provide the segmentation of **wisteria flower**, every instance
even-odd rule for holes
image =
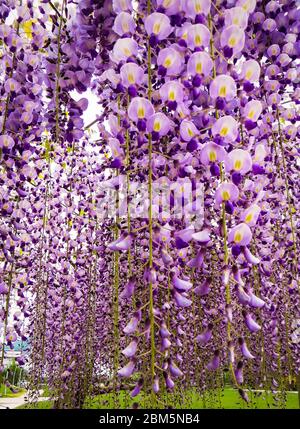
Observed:
[[[151,46],[155,46],[158,42],[167,38],[173,30],[171,26],[169,17],[164,14],[157,12],[155,12],[149,15],[148,15],[145,21],[145,28],[147,33],[150,37],[150,42]]]

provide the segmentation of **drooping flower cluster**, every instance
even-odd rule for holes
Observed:
[[[145,407],[166,404],[178,384],[188,392],[195,388],[200,393],[222,389],[220,371],[229,371],[229,380],[248,403],[245,386],[274,390],[290,388],[299,367],[299,268],[298,257],[299,235],[298,203],[299,189],[299,50],[300,11],[294,0],[258,1],[158,0],[154,2],[125,0],[83,1],[74,6],[71,1],[63,0],[59,8],[42,1],[38,9],[30,2],[15,9],[14,26],[8,26],[10,1],[0,6],[1,66],[1,204],[1,236],[0,295],[3,299],[2,366],[6,347],[12,347],[17,337],[29,340],[33,392],[45,376],[54,393],[56,407],[82,407],[86,396],[97,393],[104,382],[106,392],[129,389],[133,398],[145,391]],[[100,107],[87,127],[83,120],[92,93]],[[23,354],[18,363],[26,363]]]

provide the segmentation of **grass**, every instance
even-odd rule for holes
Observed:
[[[237,391],[233,389],[227,388],[222,392],[213,391],[206,393],[204,398],[197,393],[192,391],[185,395],[184,401],[181,397],[181,393],[179,392],[165,397],[165,403],[176,409],[184,408],[193,409],[202,409],[206,408],[215,409],[219,408],[226,409],[276,409],[280,408],[295,409],[299,408],[297,393],[286,393],[286,402],[276,401],[274,396],[266,392],[248,392],[251,401],[248,405],[241,399]],[[128,392],[122,391],[116,395],[112,393],[100,395],[86,400],[84,407],[86,409],[109,409],[116,408],[127,409],[132,407],[133,403],[139,403],[141,408],[146,407],[148,398],[141,394],[139,397],[132,399]],[[25,408],[48,409],[53,407],[53,401],[41,401],[34,404],[25,404],[17,408]]]
[[[20,391],[16,393],[13,393],[10,388],[6,387],[2,384],[0,386],[0,398],[12,398],[21,396],[27,391],[24,389],[20,389]]]

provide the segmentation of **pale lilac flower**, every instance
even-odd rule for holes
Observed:
[[[187,64],[187,72],[189,76],[193,76],[198,75],[205,76],[205,77],[209,75],[213,67],[213,62],[209,54],[204,51],[202,52],[194,52],[190,57]]]
[[[135,22],[131,14],[130,14],[126,12],[122,12],[116,16],[113,27],[113,31],[119,35],[119,36],[123,36],[125,34],[132,34],[135,32],[136,26]]]
[[[166,39],[172,31],[173,29],[170,24],[170,20],[169,17],[164,14],[157,12],[155,12],[149,15],[148,15],[145,21],[145,27],[146,31],[149,36],[154,36],[157,41],[160,41]]]
[[[151,116],[155,113],[152,103],[147,99],[143,97],[136,97],[132,99],[128,108],[128,115],[131,120],[135,122],[139,120],[147,118]]]
[[[261,72],[258,62],[253,59],[251,59],[246,61],[242,64],[242,68],[240,76],[240,78],[252,83],[258,81],[260,76],[260,70]]]
[[[243,175],[250,171],[252,168],[252,159],[250,154],[248,151],[241,149],[235,149],[228,154],[226,166],[229,171],[235,171]]]
[[[199,135],[199,131],[193,122],[188,120],[183,120],[180,125],[180,135],[183,140],[188,142],[193,138],[198,135]]]
[[[0,138],[0,148],[12,149],[14,147],[15,143],[12,137],[8,135],[1,135]]]
[[[246,10],[239,6],[234,7],[229,9],[226,9],[224,14],[225,20],[225,26],[228,27],[232,25],[235,25],[239,27],[244,30],[245,30],[248,24],[248,20],[249,16]]]
[[[177,0],[157,0],[157,5],[158,7],[163,9],[165,14],[169,16],[175,15],[180,12],[181,6],[180,2]]]
[[[252,205],[242,212],[240,219],[244,222],[250,226],[255,226],[257,222],[257,220],[261,211],[261,208],[256,204],[254,204]]]
[[[211,0],[183,0],[182,3],[182,9],[185,13],[186,16],[193,19],[198,15],[202,15],[206,16],[209,14],[211,7]]]
[[[258,100],[252,100],[248,102],[243,110],[243,116],[247,121],[247,119],[253,122],[256,122],[259,118],[261,114],[262,110],[262,103]]]
[[[168,75],[166,76],[178,75],[181,71],[183,63],[183,59],[180,53],[175,49],[171,47],[167,48],[165,48],[160,50],[157,58],[157,63],[159,67],[158,73],[163,76]]]
[[[224,148],[212,142],[208,142],[210,143],[205,143],[201,150],[200,156],[200,160],[203,165],[209,165],[209,163],[212,163],[224,161],[227,156],[227,154]]]
[[[236,4],[236,6],[239,6],[243,8],[248,14],[252,13],[255,9],[256,5],[256,0],[238,0]]]
[[[168,106],[173,110],[175,110],[177,106],[177,104],[181,103],[183,101],[184,93],[184,88],[182,84],[178,81],[174,80],[175,81],[169,81],[167,82],[160,88],[159,93],[163,102],[168,102]]]
[[[157,137],[161,137],[167,134],[171,128],[171,122],[169,118],[163,113],[158,112],[154,114],[148,118],[147,123],[147,131],[155,133]]]
[[[232,183],[227,183],[225,182],[220,184],[216,191],[215,196],[215,200],[218,205],[225,201],[235,201],[238,199],[239,195],[239,191],[237,186]]]
[[[252,234],[250,229],[248,225],[244,223],[240,223],[229,231],[228,238],[229,242],[233,242],[239,245],[243,246],[247,246],[250,242],[252,238]]]
[[[137,349],[137,339],[133,339],[129,344],[122,352],[126,357],[131,358],[134,356],[135,356]]]
[[[144,72],[142,68],[136,64],[131,62],[123,65],[120,70],[120,73],[122,84],[127,88],[132,85],[136,85],[138,86],[142,84],[144,79]]]
[[[229,101],[236,97],[237,90],[235,82],[231,76],[223,75],[219,75],[211,82],[209,90],[210,95],[214,100],[218,97],[223,98]]]
[[[118,375],[121,377],[125,377],[126,378],[130,377],[133,373],[135,368],[135,362],[136,361],[133,360],[129,361],[130,362],[118,371]]]
[[[221,47],[225,48],[224,49],[224,53],[225,57],[229,58],[241,52],[244,47],[245,41],[245,34],[244,30],[239,27],[235,25],[230,25],[232,26],[227,27],[222,31],[220,39]]]
[[[238,135],[238,124],[236,120],[231,116],[225,116],[221,117],[213,124],[212,129],[212,134],[213,136],[220,135],[226,143],[231,143],[235,141]]]
[[[120,38],[115,42],[112,53],[112,57],[113,61],[118,63],[122,61],[127,61],[127,59],[132,57],[136,57],[138,52],[138,45],[136,41],[131,38]]]
[[[132,0],[112,0],[112,5],[114,12],[118,13],[117,14],[123,11],[133,11]]]
[[[187,45],[190,49],[203,48],[208,47],[210,42],[210,37],[211,37],[209,29],[204,25],[202,24],[196,24],[191,26],[188,30],[187,39]]]

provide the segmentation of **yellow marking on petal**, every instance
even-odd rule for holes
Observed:
[[[138,118],[144,118],[145,116],[145,111],[143,107],[141,107],[143,106],[139,107],[138,112],[137,111]]]
[[[123,51],[126,56],[129,57],[131,54],[131,52],[129,48],[125,47],[124,47]]]
[[[211,150],[209,153],[209,160],[212,162],[216,161],[217,158],[216,153],[215,151]]]
[[[237,17],[233,19],[233,24],[235,25],[239,25],[239,18]]]
[[[222,128],[220,132],[220,135],[223,137],[227,135],[229,130],[228,127],[226,127],[226,126]]]
[[[167,57],[165,61],[164,62],[164,67],[169,68],[172,63],[172,61],[170,57]]]
[[[154,131],[159,132],[161,128],[161,123],[158,121],[157,120],[154,124],[154,128],[153,126]]]
[[[222,198],[224,201],[228,201],[230,198],[230,193],[226,190],[222,192]]]
[[[255,114],[254,110],[251,110],[248,114],[248,118],[253,119]]]
[[[169,99],[170,101],[174,101],[176,97],[175,98],[175,93],[172,89],[169,93]]]
[[[135,83],[135,79],[133,74],[131,73],[129,73],[128,76],[128,82],[131,84]]]
[[[161,28],[161,24],[159,23],[155,23],[157,24],[154,24],[153,28],[153,32],[154,34],[158,34],[159,33]]]
[[[253,75],[253,71],[250,69],[248,69],[245,76],[248,81],[252,76]]]
[[[219,96],[221,97],[225,97],[227,92],[227,90],[226,86],[221,86],[219,90]]]
[[[202,41],[201,36],[198,34],[197,34],[194,39],[195,43],[195,45],[200,45]]]
[[[172,0],[164,0],[163,2],[163,6],[166,8],[169,7],[172,2]]]
[[[188,131],[187,129],[189,136],[193,137],[194,135],[193,130],[192,132],[191,128],[188,128]]]
[[[252,213],[250,213],[246,216],[245,221],[247,223],[251,222],[251,221],[253,217]]]
[[[201,5],[198,1],[195,5],[195,11],[197,14],[201,13],[202,9]]]
[[[199,74],[203,73],[202,72],[202,63],[200,62],[198,62],[196,66],[196,72]]]
[[[181,38],[184,40],[188,39],[187,38],[187,31],[186,31],[182,34]]]
[[[236,170],[240,170],[242,166],[242,164],[241,160],[236,160],[234,165],[234,169]]]
[[[125,33],[129,32],[129,28],[128,21],[125,21],[125,19],[122,23],[122,28],[124,33]]]
[[[238,243],[242,240],[243,237],[241,232],[237,231],[234,236],[234,240],[237,244]]]
[[[228,43],[229,47],[234,47],[236,45],[237,41],[235,37],[233,36],[229,39]]]

